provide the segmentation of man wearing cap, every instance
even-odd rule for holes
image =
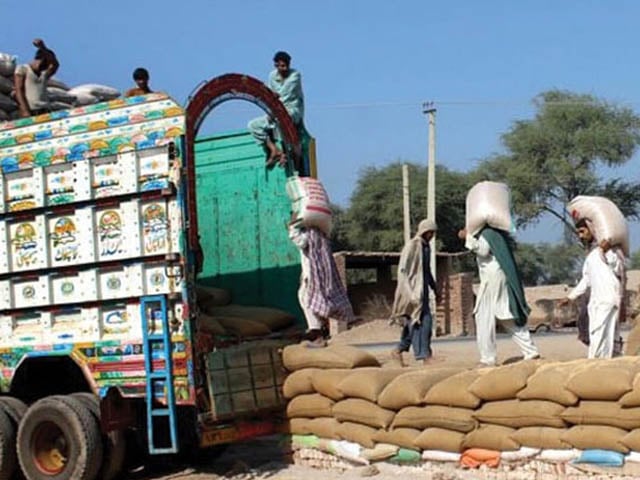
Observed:
[[[430,269],[430,262],[431,252],[429,244],[437,229],[436,223],[430,219],[425,219],[420,222],[415,236],[404,246],[399,260],[397,285],[392,313],[392,319],[400,319],[404,323],[400,341],[390,355],[403,366],[402,353],[408,351],[412,346],[416,360],[422,360],[426,365],[432,359],[431,341],[433,322],[429,302],[429,287],[435,293],[437,302],[440,303],[440,294]]]
[[[540,358],[537,348],[531,339],[527,324],[527,320],[530,310],[525,297],[521,276],[515,261],[510,243],[512,242],[507,233],[486,225],[477,235],[469,235],[466,229],[459,230],[458,237],[465,242],[465,247],[476,255],[480,281],[474,311],[477,343],[480,355],[480,366],[492,366],[496,364],[497,357],[496,340],[496,320],[510,334],[521,351],[525,360]]]

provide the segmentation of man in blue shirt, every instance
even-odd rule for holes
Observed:
[[[304,98],[301,81],[301,74],[296,70],[290,67],[291,57],[287,52],[278,51],[273,58],[275,69],[269,74],[268,86],[279,98],[292,118],[294,124],[299,125],[302,121],[304,113]],[[257,142],[268,150],[269,154],[266,165],[270,166],[278,162],[282,165],[286,162],[283,153],[276,145],[274,139],[275,121],[270,116],[266,115],[249,121],[248,127]]]

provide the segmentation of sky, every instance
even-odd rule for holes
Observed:
[[[347,206],[360,171],[366,166],[381,166],[399,160],[427,163],[427,121],[421,110],[424,101],[434,101],[436,109],[436,162],[455,170],[467,170],[486,157],[502,151],[500,136],[517,120],[532,117],[532,98],[551,87],[590,94],[640,110],[640,65],[635,58],[640,2],[629,0],[509,0],[459,1],[399,0],[395,2],[375,0],[233,0],[185,0],[181,2],[158,0],[92,2],[76,0],[0,0],[0,51],[15,54],[24,63],[33,57],[32,38],[41,37],[56,52],[62,65],[57,76],[68,84],[99,83],[125,89],[131,86],[131,72],[140,65],[151,71],[151,88],[166,91],[182,104],[201,82],[225,73],[242,73],[266,80],[276,50],[287,50],[292,56],[292,66],[302,72],[307,109],[304,123],[317,141],[319,174],[334,202]],[[260,111],[244,101],[222,105],[211,113],[200,132],[206,134],[241,128]],[[550,218],[519,233],[521,241],[558,242],[563,229]],[[638,154],[624,168],[601,173],[639,181]],[[632,251],[640,247],[640,224],[631,224]]]

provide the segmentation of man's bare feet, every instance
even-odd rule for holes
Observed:
[[[400,364],[400,366],[404,367],[405,366],[402,355],[402,352],[399,351],[395,349],[391,351],[390,355],[392,359]]]
[[[438,362],[437,361],[433,356],[432,356],[423,359],[423,365],[430,365]]]

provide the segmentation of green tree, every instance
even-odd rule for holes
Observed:
[[[558,244],[552,245],[544,243],[537,244],[519,243],[515,250],[516,259],[522,275],[524,284],[530,286],[565,283],[570,284],[574,283],[579,274],[579,270],[584,258],[584,250],[577,244]]]
[[[633,269],[640,269],[640,250],[637,250],[631,254],[630,259],[630,268]]]
[[[399,251],[403,244],[402,175],[402,163],[398,162],[382,167],[368,167],[361,172],[350,201],[350,206],[343,220],[345,229],[343,241],[353,248],[374,251]],[[457,236],[457,232],[464,224],[466,194],[471,185],[471,181],[467,174],[449,170],[441,165],[436,168],[436,221],[439,227],[438,236],[439,249],[446,251],[459,251],[463,247]],[[426,167],[409,163],[410,179],[410,203],[412,234],[420,220],[426,217],[426,199],[427,171]]]
[[[533,119],[516,121],[502,139],[506,152],[483,162],[476,172],[477,178],[503,181],[511,186],[515,211],[519,225],[526,225],[536,221],[544,214],[551,214],[569,228],[573,228],[566,207],[567,203],[577,195],[600,195],[609,197],[627,217],[636,219],[640,217],[640,185],[620,178],[604,181],[597,173],[598,167],[613,167],[622,165],[631,159],[640,141],[640,118],[631,109],[610,103],[592,96],[551,89],[533,99],[537,111]]]

